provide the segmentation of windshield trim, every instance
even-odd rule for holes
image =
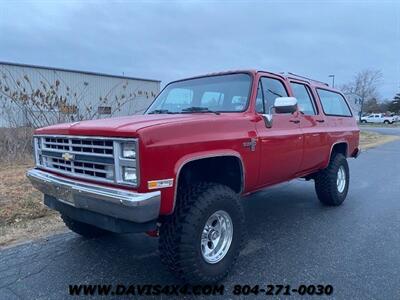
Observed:
[[[249,75],[250,79],[249,89],[246,106],[242,110],[238,111],[226,111],[218,110],[215,112],[224,113],[241,113],[245,112],[249,109],[250,103],[250,99],[252,91],[254,79],[254,76],[252,72],[248,71],[234,71],[230,72],[226,72],[206,75],[197,76],[178,80],[172,81],[167,84],[159,93],[154,99],[143,114],[144,115],[148,115],[148,112],[150,108],[154,103],[157,99],[160,94],[170,85],[175,83],[187,81],[195,79],[199,79],[204,78],[221,76],[237,74],[244,74]],[[204,114],[204,112],[189,112],[185,114],[196,114],[200,113]],[[172,114],[181,114],[178,112],[174,113]]]

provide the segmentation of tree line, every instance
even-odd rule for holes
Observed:
[[[400,114],[400,92],[395,95],[392,99],[386,100],[381,99],[378,91],[382,81],[383,76],[381,71],[368,69],[359,72],[354,77],[352,81],[341,86],[341,90],[359,106],[361,112],[360,116],[371,113]]]

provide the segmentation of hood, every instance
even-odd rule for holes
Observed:
[[[195,119],[197,120],[211,117],[207,114],[174,114],[168,115],[164,114],[156,115],[136,115],[132,116],[93,120],[59,124],[46,127],[36,130],[34,134],[49,134],[72,135],[97,136],[131,137],[136,137],[139,130],[147,127],[178,122],[187,122]]]

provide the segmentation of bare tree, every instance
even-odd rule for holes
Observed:
[[[3,108],[5,113],[7,105],[16,108],[23,112],[26,124],[15,124],[21,121],[16,120],[11,111],[8,115],[11,122],[11,127],[19,126],[40,127],[51,125],[55,123],[93,119],[99,116],[97,106],[93,107],[92,103],[84,101],[88,86],[88,82],[83,82],[81,86],[71,87],[65,84],[61,77],[51,82],[45,79],[41,80],[39,85],[33,85],[29,77],[25,75],[21,78],[16,78],[10,73],[2,71],[0,81],[0,104]],[[136,90],[128,94],[126,90],[128,82],[122,80],[97,100],[99,105],[113,107],[109,115],[112,116],[126,104],[134,100],[142,91]]]
[[[0,159],[7,159],[25,155],[31,149],[33,128],[39,128],[57,123],[78,121],[99,118],[106,114],[110,117],[114,116],[126,105],[133,102],[138,97],[154,98],[155,94],[151,91],[144,91],[137,88],[130,90],[128,80],[122,80],[118,82],[97,99],[88,99],[89,83],[83,81],[74,86],[69,86],[59,74],[55,72],[51,79],[47,78],[39,71],[35,75],[35,83],[27,74],[16,74],[4,66],[0,71],[0,115],[8,124],[7,128],[0,128]],[[130,113],[136,113],[141,111],[136,110]]]
[[[355,96],[359,99],[361,108],[360,115],[359,117],[361,117],[363,110],[364,103],[373,99],[378,99],[379,97],[378,88],[382,80],[383,76],[381,70],[376,70],[366,69],[356,74],[353,80],[347,84],[343,85],[341,89],[346,94]]]

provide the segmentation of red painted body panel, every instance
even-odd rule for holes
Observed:
[[[37,130],[35,134],[50,134],[139,138],[140,168],[140,186],[135,190],[148,193],[147,182],[151,180],[174,178],[174,187],[161,189],[162,199],[160,214],[165,215],[173,212],[178,174],[183,165],[191,160],[213,156],[234,156],[241,160],[244,177],[243,181],[242,194],[247,194],[268,186],[309,174],[323,168],[328,164],[331,150],[334,144],[344,141],[348,146],[349,157],[358,148],[359,130],[354,117],[333,117],[324,115],[314,86],[309,84],[319,112],[317,116],[305,116],[299,112],[291,114],[275,114],[272,128],[267,128],[262,117],[254,111],[258,82],[261,75],[283,79],[290,96],[292,92],[288,83],[289,79],[280,75],[266,72],[246,71],[253,76],[252,88],[249,105],[246,111],[241,113],[222,113],[218,115],[209,113],[142,115],[55,125]],[[257,143],[254,152],[242,144],[248,142],[253,137]],[[298,119],[299,123],[290,122]]]

